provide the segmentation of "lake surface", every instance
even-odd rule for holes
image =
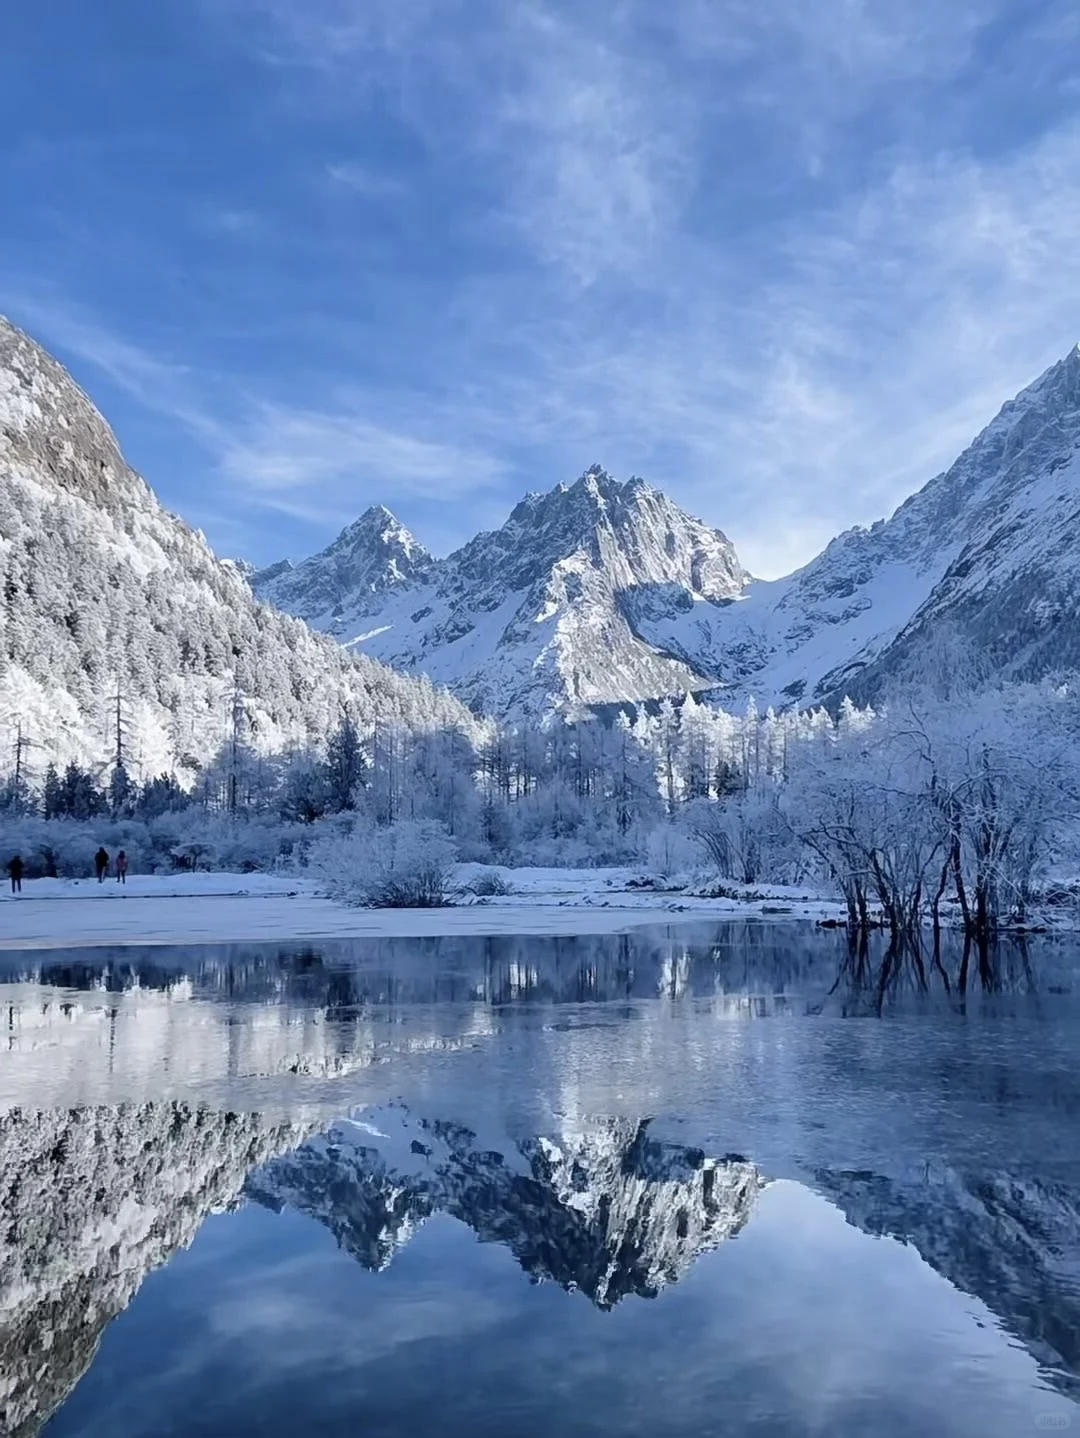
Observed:
[[[949,951],[923,987],[907,964],[882,988],[880,950],[851,961],[843,936],[795,926],[729,923],[579,939],[464,939],[10,954],[0,960],[0,1432],[19,1438],[241,1438],[252,1434],[701,1435],[1015,1435],[1080,1427],[1080,946],[1045,939],[997,949],[956,988],[961,956]]]

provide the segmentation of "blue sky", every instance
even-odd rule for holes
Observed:
[[[0,65],[0,307],[62,357],[112,420],[127,453],[171,507],[204,529],[220,551],[263,561],[312,551],[370,503],[386,502],[437,552],[499,522],[521,493],[571,479],[596,460],[623,477],[639,472],[730,535],[753,571],[773,576],[808,558],[838,529],[877,518],[948,462],[1008,397],[1080,338],[1080,7],[1070,0],[412,0],[43,0],[8,8]]]

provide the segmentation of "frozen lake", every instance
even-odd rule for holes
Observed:
[[[0,953],[0,1432],[54,1438],[242,1438],[246,1435],[574,1434],[1011,1435],[1080,1426],[1080,950],[1075,939],[1003,946],[962,996],[933,972],[923,993],[909,972],[879,993],[879,953],[851,967],[843,936],[806,927],[729,922],[584,937],[402,939]]]

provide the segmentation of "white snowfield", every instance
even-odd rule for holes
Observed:
[[[205,873],[164,876],[130,876],[125,887],[112,880],[25,880],[21,896],[0,895],[0,950],[145,945],[459,935],[579,935],[621,932],[635,927],[691,921],[749,918],[813,919],[842,915],[842,905],[769,886],[769,899],[693,899],[682,894],[626,889],[630,870],[501,869],[513,892],[485,900],[465,895],[453,906],[441,909],[381,910],[348,907],[319,896],[310,881],[288,875]]]

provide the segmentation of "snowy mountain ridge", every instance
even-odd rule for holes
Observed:
[[[739,1234],[765,1181],[752,1163],[740,1158],[714,1160],[697,1150],[659,1142],[650,1135],[648,1121],[596,1120],[574,1131],[508,1144],[502,1135],[484,1137],[459,1124],[417,1115],[401,1102],[357,1112],[298,1148],[274,1158],[246,1181],[246,1195],[274,1209],[290,1206],[324,1224],[365,1268],[385,1269],[423,1223],[436,1212],[445,1212],[470,1226],[481,1241],[507,1245],[527,1274],[585,1294],[601,1309],[610,1309],[629,1295],[652,1297],[687,1273],[700,1255]]]
[[[596,465],[574,484],[524,498],[500,530],[478,536],[444,560],[433,560],[405,530],[404,562],[347,530],[329,549],[284,571],[278,566],[253,577],[256,591],[341,640],[385,661],[444,683],[475,709],[518,720],[707,690],[726,705],[817,703],[851,695],[866,701],[918,674],[937,645],[957,639],[989,669],[1009,678],[1030,678],[1080,663],[1071,620],[1080,591],[1080,548],[1074,539],[1080,506],[1080,351],[1075,348],[1002,409],[955,464],[903,503],[889,519],[845,531],[803,569],[774,582],[749,577],[729,540],[638,478],[621,484]],[[340,584],[342,547],[363,583]]]
[[[202,535],[162,508],[146,482],[127,465],[109,425],[60,364],[25,334],[0,317],[0,738],[5,745],[18,727],[29,737],[35,762],[103,767],[110,753],[114,698],[119,692],[130,767],[137,778],[169,771],[189,780],[226,740],[238,709],[243,741],[261,754],[317,744],[339,724],[346,709],[364,726],[380,721],[415,731],[452,726],[475,730],[475,720],[459,702],[424,680],[396,676],[366,655],[350,655],[300,622],[255,601],[239,565],[217,558]]]
[[[324,552],[321,565],[294,567],[287,559],[250,576],[253,587],[264,592],[273,586],[277,607],[298,612],[307,608],[329,617],[345,612],[344,607],[358,596],[378,596],[393,587],[428,579],[435,560],[384,505],[374,505],[348,526]]]
[[[662,651],[640,633],[642,618],[680,606],[730,604],[749,581],[726,536],[686,514],[664,495],[636,477],[621,484],[596,465],[572,484],[523,498],[500,530],[481,534],[444,560],[432,561],[404,577],[394,552],[376,584],[372,575],[381,556],[355,558],[366,582],[346,597],[337,593],[338,558],[349,530],[324,552],[285,572],[278,567],[255,576],[252,584],[262,597],[302,615],[313,625],[397,668],[425,673],[453,690],[475,710],[499,716],[542,715],[559,706],[571,713],[596,704],[633,700],[648,694],[700,691],[713,683],[690,659]]]

